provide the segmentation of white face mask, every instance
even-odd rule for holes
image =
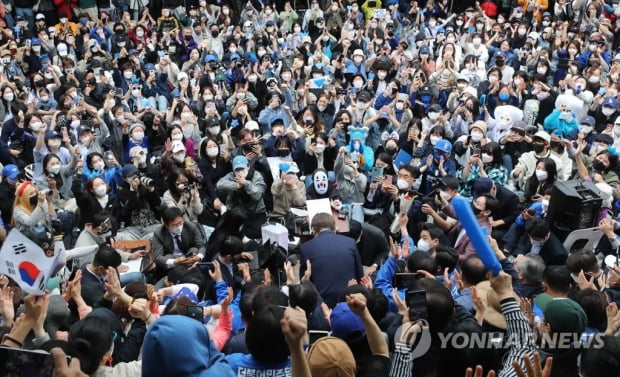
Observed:
[[[288,73],[282,73],[281,77],[283,81],[289,81],[291,78],[291,74],[287,72]]]
[[[452,198],[450,194],[444,191],[440,190],[440,196],[443,200],[448,201]]]
[[[322,105],[317,105],[318,110],[321,112],[325,111],[327,107],[328,106]]]
[[[542,170],[536,169],[536,176],[539,182],[545,181],[548,177],[548,173],[547,172]]]
[[[441,138],[438,136],[430,136],[430,139],[431,145],[436,145],[436,144]]]
[[[54,174],[58,174],[60,171],[60,165],[52,165],[47,169],[49,173]]]
[[[397,186],[399,190],[405,190],[409,188],[410,186],[408,182],[405,180],[400,178],[398,179],[397,180]]]
[[[78,120],[73,120],[70,124],[71,128],[75,129],[80,126],[80,121]]]
[[[104,170],[105,166],[105,163],[103,161],[99,161],[93,164],[93,169],[96,171],[100,171]]]
[[[80,142],[85,145],[89,145],[88,144],[90,141],[91,140],[89,136],[84,137],[80,138]]]
[[[471,140],[475,142],[480,142],[482,140],[483,136],[483,134],[479,132],[472,132],[471,135]]]
[[[361,56],[355,56],[353,60],[354,60],[354,62],[358,64],[362,63],[363,59],[363,57]]]
[[[355,80],[353,83],[354,88],[359,89],[363,87],[363,81],[359,80]]]
[[[430,112],[428,113],[428,117],[431,121],[435,121],[439,117],[439,113],[435,112]]]
[[[419,239],[417,244],[416,246],[416,250],[419,250],[424,252],[428,252],[430,249],[430,244],[424,240],[423,239]]]
[[[614,125],[613,132],[614,130],[614,135],[618,137],[620,137],[620,125]]]
[[[173,155],[173,157],[178,163],[182,163],[185,159],[186,155],[185,152],[181,152],[183,153],[178,153]]]
[[[207,148],[206,152],[208,157],[212,157],[210,158],[216,157],[219,153],[218,148],[216,147],[210,147],[212,148]]]
[[[208,130],[211,133],[209,134],[215,135],[219,134],[220,130],[220,126],[215,126],[213,127],[209,127]]]
[[[42,122],[35,122],[31,124],[30,125],[30,129],[34,132],[39,132],[41,128],[42,124]]]
[[[103,185],[96,187],[94,190],[94,192],[96,196],[101,197],[105,196],[107,192],[107,187],[104,185]]]
[[[606,116],[608,116],[612,115],[615,111],[615,109],[608,107],[603,106],[601,110],[602,114]]]
[[[145,153],[141,155],[139,159],[139,163],[142,164],[146,163],[147,157],[146,153]]]
[[[181,133],[175,133],[177,134],[172,134],[171,137],[172,140],[175,141],[179,140],[179,141],[183,139],[183,134]]]
[[[404,104],[402,102],[398,102],[395,104],[395,108],[400,111],[402,111],[404,107]]]
[[[317,144],[315,148],[315,152],[319,154],[322,154],[324,151],[326,146],[323,144]]]
[[[473,38],[473,41],[472,39],[473,44],[477,46],[481,44],[481,38]]]
[[[183,225],[179,225],[181,226],[175,227],[170,229],[171,233],[173,233],[175,235],[181,235],[183,230]]]
[[[132,134],[132,138],[135,142],[140,143],[143,141],[144,137],[144,132],[137,131]]]
[[[135,97],[139,97],[141,93],[140,90],[137,89],[133,89],[132,92],[132,96]]]
[[[55,139],[54,140],[50,140],[48,143],[48,147],[55,149],[61,146],[61,140]]]
[[[123,74],[124,78],[128,80],[132,78],[133,76],[133,72],[131,71],[125,71]]]
[[[377,75],[378,79],[382,80],[386,78],[387,73],[383,71],[381,71],[377,73]]]
[[[246,178],[248,174],[248,169],[246,168],[242,169],[240,169],[235,171],[235,175],[241,178]]]
[[[579,130],[581,133],[588,134],[592,131],[593,127],[588,125],[580,125],[579,128]]]
[[[4,101],[5,99],[8,103],[9,102],[13,101],[14,97],[14,95],[11,91],[10,93],[6,93],[3,95]]]

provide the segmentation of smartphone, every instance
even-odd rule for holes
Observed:
[[[201,324],[204,320],[204,315],[203,308],[202,306],[190,305],[191,306],[187,306],[187,316],[191,318],[195,319],[201,322]]]
[[[410,318],[423,319],[427,319],[426,290],[407,290],[406,295],[406,304],[409,309],[410,313]]]
[[[338,95],[345,95],[347,94],[347,90],[345,89],[337,89],[337,91],[336,91]]]
[[[116,92],[115,92],[117,96],[122,96],[123,92],[122,94],[122,88],[120,88],[116,89]]]
[[[214,266],[213,262],[200,262],[202,263],[198,263],[198,266],[201,271],[205,272],[209,271],[213,272],[214,270]]]
[[[476,155],[481,156],[481,149],[482,148],[474,147],[472,149],[472,155]]]
[[[384,170],[384,168],[382,167],[372,167],[371,172],[371,181],[373,182],[377,180],[377,177],[382,176],[383,176]]]
[[[350,94],[355,96],[357,93],[357,88],[353,87],[351,87],[350,90]]]
[[[114,53],[113,57],[115,58],[113,59],[120,59],[121,55],[121,54],[117,52],[118,53]]]
[[[2,376],[19,376],[40,377],[48,377],[54,375],[54,363],[53,358],[49,353],[39,350],[29,350],[5,347],[0,347],[0,369]]]
[[[315,144],[316,142],[316,137],[312,137],[310,140],[310,144]]]
[[[528,208],[527,210],[526,208],[526,212],[531,216],[535,216],[536,214],[536,210]]]
[[[606,87],[601,87],[598,92],[599,97],[600,96],[604,96],[605,95],[607,91]]]
[[[409,289],[409,288],[415,281],[416,280],[423,276],[417,273],[396,273],[394,279],[394,286],[398,288],[399,289]]]
[[[329,331],[313,330],[309,330],[308,332],[309,340],[309,344],[311,345],[321,338],[329,335]]]
[[[216,107],[214,102],[208,102],[206,107],[208,111],[209,110],[216,110]]]
[[[393,176],[389,175],[386,175],[383,182],[384,185],[392,185],[393,180]]]

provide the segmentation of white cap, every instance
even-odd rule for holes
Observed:
[[[355,49],[352,56],[354,56],[359,55],[363,57],[365,56],[362,49]]]
[[[181,141],[177,140],[174,140],[172,144],[172,153],[176,153],[182,151],[186,151],[186,149],[184,145]]]
[[[259,130],[259,126],[257,122],[252,120],[253,121],[250,121],[246,122],[244,127],[249,130],[252,131],[254,131]]]

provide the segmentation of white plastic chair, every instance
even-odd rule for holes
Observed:
[[[587,240],[587,242],[582,249],[594,251],[599,241],[603,237],[603,232],[597,227],[592,228],[588,228],[575,230],[570,233],[567,237],[563,243],[564,248],[570,253],[573,246],[577,241],[583,240]]]

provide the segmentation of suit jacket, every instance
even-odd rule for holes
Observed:
[[[354,279],[359,280],[363,275],[363,270],[360,256],[354,240],[346,236],[339,235],[329,231],[323,231],[314,238],[302,244],[300,248],[302,256],[301,261],[301,276],[305,272],[306,260],[310,260],[312,267],[312,275],[311,280],[315,285],[319,293],[329,307],[334,307],[337,303],[339,296],[347,286],[349,280]]]
[[[519,207],[519,200],[518,196],[508,189],[503,186],[496,185],[497,191],[495,198],[498,200],[500,208],[498,212],[493,214],[494,220],[504,220],[505,225],[498,227],[498,229],[508,229],[512,223],[513,223],[520,212]]]
[[[566,261],[568,254],[561,241],[552,233],[551,233],[549,238],[541,247],[539,254],[547,266],[552,265],[564,265]],[[528,234],[526,232],[520,239],[513,253],[514,256],[521,254],[525,255],[530,252],[532,245]]]
[[[168,229],[163,224],[153,233],[152,246],[152,251],[156,266],[159,275],[163,276],[169,268],[165,265],[167,260],[173,258],[174,246],[174,240]],[[206,250],[205,242],[201,233],[195,225],[185,221],[181,236],[181,245],[179,245],[180,250],[186,255],[195,254],[200,254],[204,257]]]
[[[87,269],[88,264],[82,267],[82,271],[81,288],[82,297],[87,305],[94,307],[97,302],[102,298],[106,290],[105,286],[102,280],[97,277]]]
[[[390,249],[387,238],[381,229],[373,225],[365,223],[362,223],[362,229],[363,233],[360,241],[357,246],[360,254],[363,266],[370,266],[376,263],[379,268],[383,262],[388,256]]]

